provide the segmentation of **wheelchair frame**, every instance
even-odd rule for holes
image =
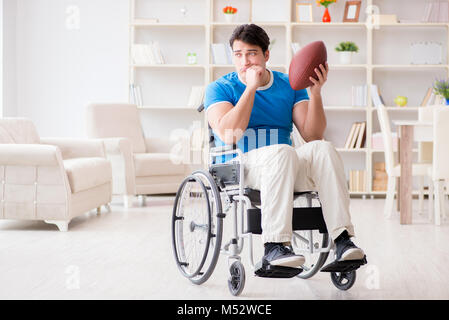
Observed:
[[[314,192],[295,193],[295,195],[304,196],[307,200],[307,207],[294,208],[293,221],[293,245],[297,246],[298,241],[307,245],[310,254],[319,254],[316,264],[302,275],[303,269],[271,266],[261,262],[254,264],[253,234],[260,234],[260,209],[255,206],[246,191],[245,185],[244,166],[241,160],[243,155],[242,151],[228,146],[211,148],[209,155],[209,171],[194,171],[182,184],[178,191],[173,212],[172,228],[174,256],[181,272],[195,284],[202,284],[209,278],[213,271],[217,262],[219,254],[227,255],[230,268],[230,277],[227,282],[231,294],[237,296],[242,292],[245,282],[245,270],[240,257],[244,247],[244,238],[248,239],[249,260],[251,267],[255,270],[255,274],[264,277],[287,278],[296,276],[305,279],[310,278],[319,271],[331,273],[331,280],[336,287],[341,290],[347,290],[352,287],[355,282],[356,276],[355,270],[366,263],[366,259],[353,261],[334,262],[322,268],[334,246],[333,242],[329,237],[322,214],[321,207],[312,207],[312,202],[314,198],[319,200]],[[181,260],[178,246],[183,246],[176,237],[177,222],[186,218],[178,215],[178,202],[186,183],[195,181],[201,185],[200,174],[208,180],[209,186],[202,185],[201,188],[204,192],[209,214],[209,222],[206,249],[198,268],[191,274],[186,273],[185,268],[189,263]],[[224,192],[230,201],[227,211],[231,209],[233,223],[231,239],[221,247],[223,220],[227,215],[222,209],[221,197]],[[217,231],[214,235],[212,228],[213,220],[210,201],[208,193],[215,197],[219,194],[219,200],[215,199],[217,210],[216,216],[217,220]],[[236,153],[238,156],[226,164],[213,164],[213,158]],[[204,266],[209,254],[208,249],[212,237],[216,239],[215,247],[210,262],[206,271],[201,271]],[[323,236],[322,242],[318,248],[313,238],[313,230],[318,230]],[[190,225],[190,233],[194,231],[200,225],[192,221]],[[308,231],[308,238],[299,235],[296,231]],[[247,231],[244,227],[245,208],[247,221]],[[309,210],[308,217],[299,214]],[[238,184],[238,188],[227,189],[229,185],[234,186]],[[295,212],[299,217],[295,223]]]
[[[172,243],[174,256],[180,272],[193,283],[199,285],[208,280],[214,270],[220,253],[228,256],[228,261],[235,260],[230,267],[230,276],[228,280],[228,286],[232,295],[237,296],[242,292],[245,282],[245,270],[240,258],[244,245],[244,238],[248,238],[249,261],[256,275],[263,277],[290,278],[295,276],[306,280],[320,271],[330,273],[332,282],[339,290],[349,290],[356,281],[356,270],[367,262],[365,256],[362,260],[344,261],[336,261],[324,266],[330,252],[334,247],[332,239],[330,239],[320,207],[312,207],[312,199],[319,199],[316,193],[312,192],[295,193],[295,196],[304,196],[307,200],[307,207],[294,208],[292,225],[293,229],[292,244],[298,248],[298,241],[307,244],[310,255],[319,253],[317,261],[305,272],[302,268],[276,267],[272,266],[263,261],[254,264],[253,234],[261,234],[262,230],[260,226],[261,213],[250,198],[252,194],[245,192],[250,188],[245,188],[243,153],[240,149],[230,145],[218,147],[210,147],[208,165],[208,171],[200,170],[194,172],[185,179],[180,186],[176,195],[172,219]],[[197,183],[205,197],[208,214],[207,223],[200,224],[192,220],[189,225],[183,222],[186,218],[184,212],[179,212],[183,205],[185,186],[189,183]],[[200,262],[193,273],[186,272],[191,263],[186,261],[184,236],[181,232],[185,229],[188,235],[198,230],[207,230],[204,252]],[[231,240],[222,246],[223,220],[227,215],[228,209],[232,209],[233,228]],[[238,154],[228,164],[214,164],[213,158],[230,154]],[[315,243],[313,237],[313,230],[317,230],[323,235],[321,244]],[[221,197],[224,192],[230,203],[230,207],[223,211]],[[209,126],[209,145],[214,145],[214,137]],[[307,231],[308,238],[301,236],[297,231]],[[226,190],[228,185],[234,186],[238,184],[238,188]],[[204,106],[200,105],[198,112],[204,111]],[[245,216],[247,223],[247,230],[244,229]],[[189,190],[188,197],[193,194]],[[215,201],[209,200],[211,195]],[[208,269],[203,270],[206,264]],[[209,254],[211,248],[213,253]]]

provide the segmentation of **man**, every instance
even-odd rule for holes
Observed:
[[[315,70],[318,79],[311,78],[310,99],[306,90],[295,91],[289,86],[288,75],[267,69],[266,64],[269,59],[269,38],[265,31],[256,24],[237,26],[230,40],[236,72],[225,75],[209,85],[206,91],[205,104],[207,118],[215,136],[216,145],[234,144],[245,153],[242,160],[245,165],[245,183],[252,188],[259,189],[261,194],[262,234],[265,250],[264,259],[272,265],[278,266],[299,267],[306,261],[302,255],[295,255],[290,245],[292,230],[293,192],[317,190],[320,198],[324,218],[331,237],[336,244],[337,260],[357,260],[363,258],[365,252],[355,246],[349,238],[355,235],[349,212],[349,198],[342,160],[329,142],[322,141],[326,123],[321,94],[321,89],[327,79],[328,65]],[[294,150],[290,137],[293,122],[307,143]],[[223,157],[220,161],[226,161],[230,158]]]

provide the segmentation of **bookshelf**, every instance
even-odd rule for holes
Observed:
[[[368,89],[366,107],[352,107],[351,86],[377,84],[392,120],[417,119],[419,106],[426,91],[435,78],[447,78],[449,74],[449,22],[420,22],[427,0],[363,0],[358,22],[342,22],[345,2],[341,1],[329,6],[332,23],[320,23],[324,8],[316,6],[315,1],[277,0],[171,0],[167,1],[149,0],[130,0],[129,47],[130,52],[129,73],[129,84],[141,85],[143,104],[140,109],[145,134],[151,136],[169,136],[173,130],[182,129],[189,132],[200,124],[205,127],[204,114],[198,114],[195,109],[187,106],[192,86],[204,86],[235,69],[230,64],[215,64],[210,46],[214,43],[226,43],[235,27],[243,23],[256,23],[265,29],[272,40],[277,39],[271,51],[271,58],[267,68],[286,73],[293,54],[291,44],[296,41],[302,46],[312,41],[321,40],[327,45],[330,71],[328,80],[322,91],[325,112],[329,123],[324,137],[333,143],[344,160],[347,179],[351,170],[366,170],[364,191],[350,192],[356,196],[372,196],[385,195],[384,191],[373,191],[374,163],[384,161],[383,151],[371,147],[372,134],[380,131],[376,110]],[[428,40],[441,42],[443,46],[442,65],[411,65],[408,58],[411,42]],[[148,43],[148,41],[158,41],[166,64],[155,65],[147,64],[134,64],[132,57],[133,44]],[[362,149],[343,149],[348,134],[353,122],[366,122],[366,141]],[[340,41],[354,41],[360,49],[350,65],[340,64],[335,47]],[[381,24],[373,29],[367,19],[367,8],[374,8],[373,12],[396,14],[398,19],[405,22]],[[296,2],[308,2],[312,4],[313,22],[296,22]],[[272,6],[274,2],[281,13],[276,16],[288,17],[281,21],[265,21],[266,17],[258,17],[262,5]],[[221,9],[229,4],[239,9],[233,23],[226,23]],[[395,107],[393,100],[398,95],[408,96],[408,105],[404,107]],[[189,65],[186,61],[186,52],[196,52],[198,59],[197,64]],[[417,146],[413,149],[417,155]]]

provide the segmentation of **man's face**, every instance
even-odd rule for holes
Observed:
[[[266,63],[269,58],[269,51],[267,50],[264,54],[259,46],[246,43],[239,40],[235,40],[233,44],[233,60],[236,70],[242,79],[246,80],[246,71],[249,67],[254,66],[260,66],[264,68],[266,67]]]

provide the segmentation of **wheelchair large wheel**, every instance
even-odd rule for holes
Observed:
[[[321,251],[328,246],[329,236],[327,233],[322,234],[317,230],[305,230],[303,231],[293,231],[293,240],[292,244],[296,254],[302,254],[305,258],[305,264],[302,266],[303,270],[297,277],[304,279],[308,279],[317,273],[325,263],[330,253]]]
[[[173,211],[172,222],[172,242],[173,250],[176,262],[182,274],[195,284],[201,284],[208,280],[212,273],[216,265],[220,251],[222,237],[223,221],[221,199],[216,185],[213,179],[208,172],[196,171],[186,178],[181,184],[176,195]]]

